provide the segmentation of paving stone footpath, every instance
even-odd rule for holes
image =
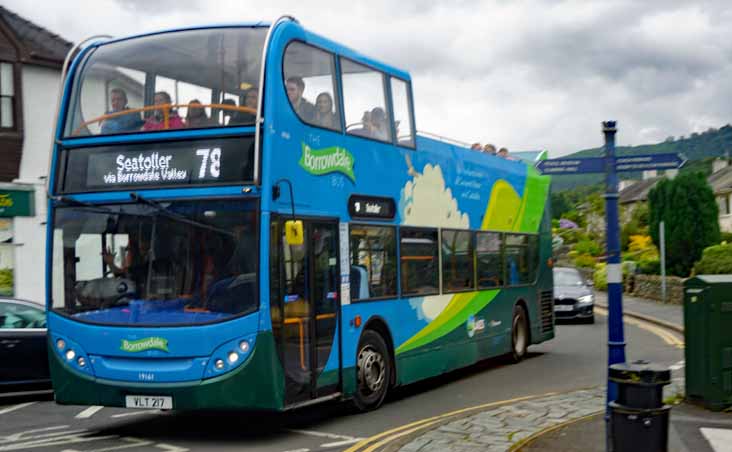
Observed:
[[[413,439],[398,449],[399,452],[488,452],[507,451],[516,446],[529,437],[556,426],[600,412],[605,409],[605,387],[602,386],[527,400],[494,408],[444,424]],[[664,398],[683,394],[684,380],[677,378],[664,388]]]

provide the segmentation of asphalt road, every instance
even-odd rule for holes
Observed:
[[[343,450],[356,441],[411,422],[462,408],[529,395],[571,390],[603,384],[606,376],[606,350],[607,318],[598,314],[595,325],[573,324],[558,324],[556,339],[530,348],[530,356],[518,365],[507,365],[498,360],[491,360],[469,368],[395,390],[379,410],[364,414],[354,413],[347,404],[337,403],[315,406],[284,414],[240,413],[231,412],[199,413],[155,412],[79,406],[58,406],[49,400],[27,399],[0,400],[0,451],[103,452],[119,450],[132,451],[225,451],[306,452]],[[660,337],[635,325],[626,325],[627,360],[643,359],[670,366],[683,360],[683,350],[671,346]]]

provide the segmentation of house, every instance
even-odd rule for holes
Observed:
[[[718,158],[713,163],[713,173],[708,177],[708,182],[712,189],[718,204],[719,212],[719,221],[720,231],[727,232],[732,232],[732,166],[729,165],[729,159],[725,158]]]
[[[0,269],[13,269],[13,287],[0,287],[0,293],[12,292],[14,296],[40,302],[45,301],[45,283],[46,191],[45,185],[48,174],[48,164],[55,124],[56,108],[63,62],[72,46],[70,42],[0,6],[0,152],[2,156],[0,160]]]

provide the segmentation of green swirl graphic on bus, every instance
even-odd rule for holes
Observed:
[[[302,155],[299,161],[299,165],[309,173],[315,175],[322,175],[334,172],[339,172],[345,175],[355,183],[355,176],[353,170],[354,159],[352,154],[344,148],[336,146],[329,147],[317,150],[311,149],[306,143],[301,143],[302,147]]]
[[[122,339],[120,350],[133,353],[154,349],[168,352],[168,340],[160,337],[150,337],[132,341]]]

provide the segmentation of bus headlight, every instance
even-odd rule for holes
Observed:
[[[241,351],[241,352],[246,354],[249,350],[250,346],[248,341],[244,340],[242,340],[239,344],[239,348]]]
[[[228,354],[228,361],[230,364],[234,364],[235,363],[239,360],[239,354],[233,351]]]
[[[228,372],[240,367],[246,362],[251,355],[253,351],[256,339],[256,334],[251,334],[246,336],[237,338],[224,343],[218,346],[211,355],[204,373],[204,378],[220,376],[224,372]]]
[[[68,349],[70,350],[66,351],[65,356],[68,361],[73,361],[76,356],[76,354],[74,350],[72,349]]]
[[[223,360],[219,359],[217,359],[214,364],[216,369],[218,370],[222,370],[224,368],[225,364]]]
[[[66,342],[62,339],[58,339],[56,342],[57,349],[60,351],[63,351],[66,347]]]

